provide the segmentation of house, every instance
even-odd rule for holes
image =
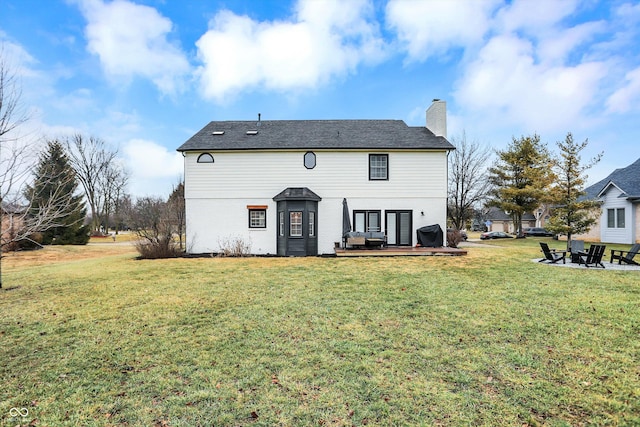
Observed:
[[[410,127],[400,120],[298,120],[262,121],[258,115],[258,121],[212,121],[177,149],[184,155],[184,166],[187,252],[192,253],[217,253],[230,241],[250,246],[250,253],[289,256],[305,256],[334,253],[343,235],[343,202],[346,198],[353,231],[384,231],[387,245],[413,246],[416,242],[416,230],[422,226],[437,224],[444,230],[446,226],[447,184],[447,155],[454,147],[446,140],[446,103],[435,99],[427,111],[428,127]]]
[[[23,231],[25,212],[25,208],[12,203],[7,203],[3,200],[0,207],[1,210],[0,215],[0,243],[4,250],[15,250],[17,247],[17,239],[19,234]]]
[[[490,207],[487,212],[483,216],[483,224],[488,231],[501,231],[509,233],[516,233],[513,217],[509,214],[497,207]],[[524,213],[522,219],[522,227],[524,228],[537,226],[537,221],[535,216],[530,213]]]
[[[597,224],[591,229],[589,233],[573,237],[579,239],[612,243],[631,244],[640,242],[640,158],[632,164],[624,168],[618,169],[602,180],[585,189],[586,198],[600,200],[602,204]]]

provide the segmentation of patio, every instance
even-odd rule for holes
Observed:
[[[604,271],[605,270],[630,271],[640,272],[640,266],[631,265],[627,264],[618,264],[617,262],[611,263],[607,260],[603,259],[603,263],[605,267]],[[579,269],[587,270],[604,270],[599,267],[591,267],[587,268],[584,264],[573,263],[568,261],[566,264],[558,263],[539,263],[554,267],[559,267]],[[541,258],[536,258],[531,261],[538,263]]]
[[[336,248],[335,253],[337,257],[378,257],[401,256],[460,256],[467,255],[467,251],[463,249],[444,247],[377,247],[379,248],[364,249],[352,249]]]

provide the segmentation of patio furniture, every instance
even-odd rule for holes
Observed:
[[[602,245],[592,244],[587,252],[579,252],[579,264],[585,264],[586,267],[595,266],[601,266],[604,270],[605,266],[602,262],[602,258],[604,254],[606,246]]]
[[[361,232],[354,231],[346,233],[346,242],[347,246],[352,247],[360,247],[364,246],[369,247],[383,247],[386,241],[386,237],[384,232],[373,232],[375,231]]]
[[[570,254],[571,262],[574,263],[579,263],[579,254],[580,252],[584,252],[584,241],[582,240],[572,240],[570,246]]]
[[[640,265],[640,264],[632,259],[635,257],[640,250],[640,244],[634,244],[629,251],[617,250],[611,250],[611,254],[610,263],[612,263],[616,259],[618,260],[618,264],[625,263],[635,265]]]
[[[539,242],[542,251],[545,257],[538,262],[543,262],[556,263],[561,260],[565,265],[566,261],[566,255],[567,251],[562,251],[549,248],[548,244],[543,242]]]

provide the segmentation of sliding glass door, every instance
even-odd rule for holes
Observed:
[[[386,229],[387,245],[392,246],[412,246],[412,211],[408,210],[396,210],[394,211],[385,211],[386,219]]]

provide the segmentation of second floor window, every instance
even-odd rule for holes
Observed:
[[[388,180],[388,154],[369,154],[369,180]]]

